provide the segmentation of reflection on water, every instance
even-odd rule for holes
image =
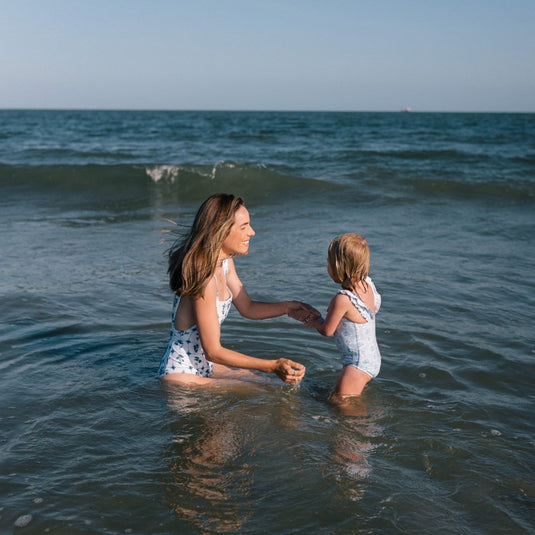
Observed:
[[[363,396],[338,400],[336,406],[338,417],[334,433],[329,443],[329,452],[328,461],[335,471],[334,476],[339,487],[339,491],[343,497],[353,501],[363,499],[366,479],[372,474],[373,468],[372,454],[379,446],[382,434],[382,428],[379,424],[380,416],[379,411],[371,409]]]
[[[168,404],[173,417],[171,422],[172,442],[165,453],[172,476],[171,481],[166,490],[170,506],[180,518],[190,523],[202,532],[215,531],[229,533],[238,531],[248,517],[247,500],[253,482],[250,456],[254,449],[254,427],[248,423],[249,416],[246,403],[236,403],[230,408],[226,402],[225,396],[220,392],[175,387],[168,387]],[[228,398],[233,397],[229,391]]]
[[[195,436],[175,439],[169,452],[170,460],[169,466],[173,476],[174,485],[168,488],[170,504],[178,516],[188,521],[202,531],[216,528],[221,532],[234,532],[240,529],[247,516],[241,509],[242,500],[247,498],[252,481],[250,468],[239,460],[244,446],[239,443],[238,435],[232,424],[217,424],[213,420],[204,422],[201,429],[205,432]]]
[[[307,493],[310,501],[321,506],[325,494],[347,504],[360,500],[365,492],[366,481],[372,470],[371,454],[376,448],[381,431],[364,400],[357,399],[341,406],[331,406],[325,401],[318,408],[307,393],[289,388],[267,388],[262,392],[246,388],[223,391],[205,390],[172,386],[166,389],[170,418],[172,440],[163,453],[171,473],[166,486],[166,501],[178,517],[201,532],[235,533],[246,528],[251,529],[255,511],[259,508],[274,507],[281,518],[287,517],[290,524],[294,515],[291,504],[303,499],[303,492]],[[270,503],[280,485],[290,490],[281,504]],[[319,408],[320,414],[310,414]]]
[[[365,478],[371,473],[371,468],[366,455],[372,448],[371,444],[362,436],[362,426],[356,417],[366,417],[368,414],[368,407],[365,401],[361,397],[343,400],[337,404],[341,414],[347,416],[338,427],[338,433],[336,438],[331,445],[331,457],[332,461],[341,468],[343,474],[353,480],[357,481]],[[362,496],[360,489],[353,489],[353,494],[357,499]]]

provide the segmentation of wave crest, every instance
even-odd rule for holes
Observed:
[[[235,164],[234,162],[220,161],[213,165],[211,169],[208,172],[206,167],[198,165],[194,166],[174,165],[167,164],[161,165],[153,165],[145,168],[146,174],[156,183],[162,181],[175,182],[178,177],[181,173],[197,175],[206,178],[215,179],[218,171],[223,169],[230,170],[234,169],[240,164]],[[264,166],[256,166],[259,168],[264,168]]]

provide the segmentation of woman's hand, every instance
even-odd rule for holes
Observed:
[[[314,328],[318,329],[319,327],[320,329],[324,322],[324,318],[321,315],[317,316],[308,315],[304,320],[303,323],[304,323],[306,327]]]
[[[303,378],[305,374],[306,368],[302,365],[289,359],[281,358],[276,361],[276,366],[274,372],[278,377],[286,383],[296,385],[300,383]]]
[[[320,312],[310,305],[309,304],[297,301],[289,301],[288,306],[287,315],[292,318],[305,324],[314,318],[321,316]]]

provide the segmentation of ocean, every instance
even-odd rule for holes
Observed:
[[[535,114],[126,111],[70,111],[4,110],[0,112],[0,532],[34,534],[206,534],[210,533],[279,534],[532,534],[535,529],[534,317],[535,293]],[[249,294],[256,300],[300,299],[324,312],[337,289],[326,272],[327,245],[334,236],[347,232],[363,233],[371,246],[371,276],[383,298],[376,326],[383,367],[359,400],[342,409],[326,402],[341,368],[334,342],[286,317],[251,322],[232,310],[222,329],[223,344],[246,354],[269,358],[288,357],[303,363],[308,371],[301,385],[293,388],[268,375],[261,384],[197,389],[162,386],[155,375],[168,338],[173,297],[168,287],[166,252],[178,235],[188,228],[200,203],[215,191],[243,195],[256,233],[248,255],[234,261]]]

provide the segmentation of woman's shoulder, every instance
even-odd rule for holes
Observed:
[[[234,261],[232,257],[229,257],[223,261],[223,266],[226,267],[227,270],[235,270],[235,266]]]
[[[202,295],[192,299],[197,300],[201,299],[206,300],[213,300],[215,301],[217,293],[217,283],[215,277],[211,277],[207,282]]]
[[[234,279],[238,277],[237,272],[234,261],[232,257],[230,257],[224,261],[224,265],[225,275],[227,278]]]

